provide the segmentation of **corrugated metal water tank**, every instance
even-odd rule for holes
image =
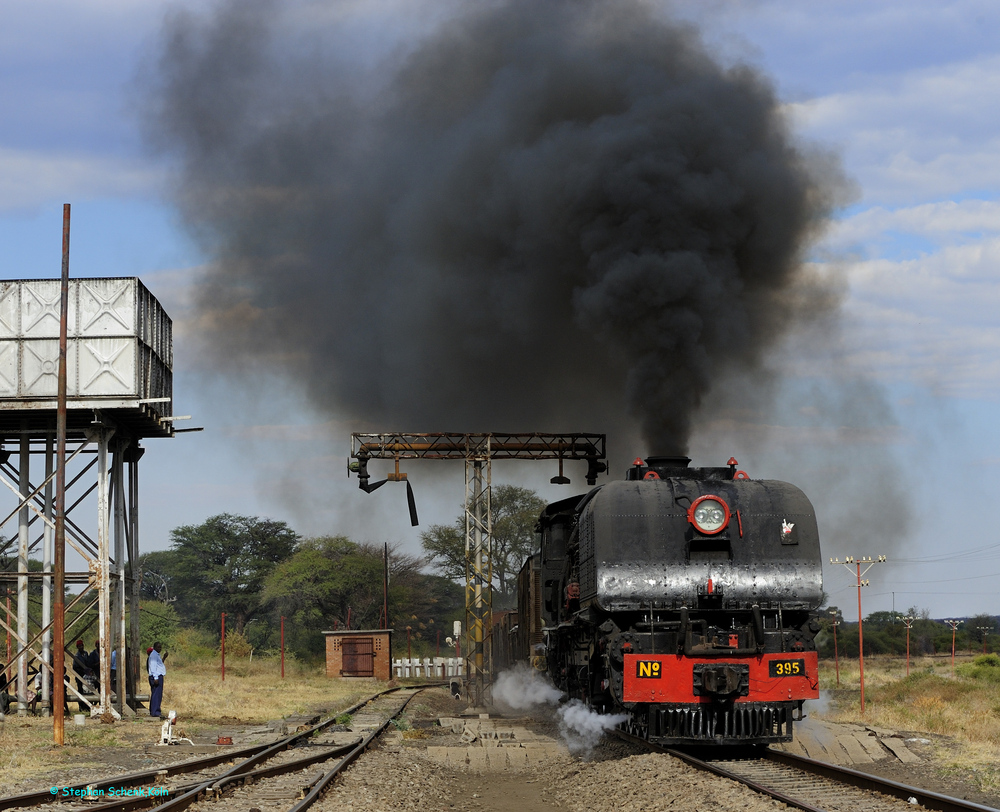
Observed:
[[[137,278],[70,279],[69,288],[67,363],[68,408],[90,408],[102,402],[124,406],[133,400],[172,397],[172,323],[156,299]],[[59,279],[0,281],[0,399],[20,401],[15,408],[49,408],[57,395],[60,310],[60,283]],[[154,412],[169,415],[169,402],[155,404]]]

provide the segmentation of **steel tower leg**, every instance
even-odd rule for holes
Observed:
[[[53,551],[53,489],[51,480],[54,468],[54,433],[48,432],[45,439],[45,475],[47,483],[44,492],[44,515],[46,519],[43,529],[43,572],[52,573]],[[50,573],[42,578],[42,625],[45,630],[42,643],[42,661],[45,666],[50,666],[52,662],[52,632],[51,628],[52,616],[52,578]],[[47,667],[41,667],[41,704],[43,715],[51,714],[51,673]]]
[[[28,506],[28,498],[31,492],[31,485],[29,477],[30,439],[26,431],[20,437],[19,486],[22,506],[18,514],[18,569],[19,575],[17,587],[17,649],[18,653],[17,684],[17,711],[19,716],[26,716],[28,712],[26,693],[28,678],[28,656],[24,656],[28,637],[28,621],[29,599],[28,588],[29,524],[31,517],[31,512]]]
[[[116,678],[123,670],[119,671],[122,663],[122,646],[126,632],[126,598],[125,587],[126,577],[125,554],[126,530],[125,526],[124,475],[124,454],[128,444],[127,440],[118,438],[112,464],[112,488],[114,519],[114,547],[115,579],[112,605],[113,609],[112,616],[113,628],[108,652],[116,650]],[[115,708],[119,715],[123,713],[123,692],[120,688],[116,691]],[[110,661],[108,670],[110,676]],[[109,679],[109,694],[111,688]]]
[[[112,638],[111,587],[111,550],[109,501],[111,486],[108,456],[110,439],[115,433],[113,429],[102,426],[94,432],[98,447],[97,456],[98,557],[96,562],[98,589],[99,623],[99,651],[100,657],[99,674],[100,688],[99,707],[91,713],[102,714],[110,711],[110,642]]]
[[[467,674],[471,704],[479,708],[491,704],[491,684],[492,576],[491,556],[492,543],[490,496],[491,463],[488,451],[484,458],[466,458],[466,556],[467,572],[466,595],[467,633]]]
[[[134,710],[138,708],[138,703],[134,696],[138,694],[140,653],[141,647],[139,622],[141,573],[139,564],[139,461],[145,451],[134,441],[127,450],[129,492],[128,497],[128,548],[129,630],[127,643],[122,639],[118,655],[119,675],[119,695],[126,695],[131,687],[133,697],[131,706]]]

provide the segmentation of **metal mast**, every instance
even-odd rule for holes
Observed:
[[[399,471],[400,459],[465,460],[466,568],[466,654],[469,700],[475,706],[491,705],[492,671],[491,652],[492,610],[492,519],[490,497],[492,461],[496,459],[559,460],[559,474],[551,480],[556,483],[569,483],[562,473],[563,460],[587,461],[587,483],[594,486],[598,474],[606,471],[606,435],[575,433],[554,434],[544,433],[354,433],[352,439],[350,471],[358,473],[360,489],[370,492],[386,481],[406,481],[407,474]],[[370,459],[393,459],[396,468],[381,482],[371,483],[367,465]],[[411,514],[416,525],[415,512],[411,506]]]

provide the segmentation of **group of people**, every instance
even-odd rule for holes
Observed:
[[[86,651],[83,640],[77,640],[72,664],[76,677],[77,689],[81,694],[85,693],[84,686],[100,692],[100,672],[99,641],[95,641],[95,649],[91,652]],[[162,652],[162,644],[158,641],[147,649],[146,668],[150,690],[149,715],[153,717],[160,717],[164,682],[166,671],[164,662],[168,655]],[[0,714],[5,714],[16,699],[14,695],[8,693],[8,680],[5,671],[0,671]],[[41,689],[41,674],[36,672],[32,681],[33,690],[28,689],[26,698],[34,714]],[[112,691],[116,691],[117,651],[112,649],[110,665],[110,686]],[[67,696],[64,701],[71,698]]]
[[[82,639],[77,639],[76,644],[76,651],[73,656],[73,669],[76,675],[76,685],[79,692],[84,694],[84,683],[87,683],[87,688],[99,693],[100,687],[100,667],[99,640],[95,640],[95,646],[92,652],[87,651]],[[112,667],[111,689],[115,691],[115,664],[113,651],[112,658]]]

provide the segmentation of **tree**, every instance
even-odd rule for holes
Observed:
[[[516,576],[527,557],[538,549],[534,529],[545,502],[531,489],[510,485],[499,485],[491,491],[492,532],[492,567],[495,587],[500,604],[511,603],[516,591]],[[421,535],[421,541],[429,562],[444,576],[463,583],[466,577],[466,558],[465,547],[466,531],[464,509],[452,525],[433,525]]]
[[[169,590],[179,614],[202,625],[215,626],[222,611],[227,613],[227,619],[240,633],[249,620],[264,614],[263,590],[265,582],[276,566],[293,556],[300,538],[285,522],[261,518],[222,514],[210,518],[200,525],[178,527],[171,532],[172,549],[155,563],[165,571],[157,573],[169,583]]]
[[[996,617],[985,613],[975,615],[967,622],[969,634],[977,642],[982,644],[988,636],[997,634],[998,630],[998,623]]]
[[[162,642],[165,647],[170,648],[174,646],[179,626],[179,622],[174,605],[160,602],[142,600],[140,604],[140,636],[141,646],[143,650],[157,640]]]
[[[286,631],[292,631],[292,647],[305,653],[320,653],[323,645],[322,631],[345,625],[350,612],[351,628],[378,628],[382,621],[384,549],[381,545],[355,543],[343,535],[305,540],[293,557],[278,566],[268,579],[265,590],[266,601],[286,618]],[[464,605],[461,588],[441,583],[444,579],[420,573],[421,560],[389,549],[389,626],[399,630],[412,625],[415,640],[430,640],[434,631],[448,620],[461,618]]]
[[[140,555],[138,561],[141,574],[140,597],[144,599],[166,603],[176,600],[176,595],[171,582],[171,576],[175,569],[178,556],[176,552],[171,550],[150,552]]]

